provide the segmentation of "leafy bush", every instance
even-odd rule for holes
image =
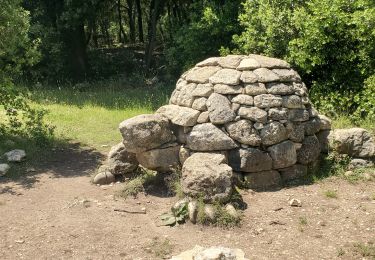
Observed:
[[[311,87],[312,99],[319,109],[343,113],[352,113],[357,110],[357,116],[364,116],[372,114],[368,112],[372,107],[373,79],[369,77],[375,73],[375,2],[371,0],[360,0],[356,1],[338,0],[284,0],[280,1],[270,0],[247,0],[243,5],[243,11],[239,17],[240,23],[244,28],[243,34],[233,36],[233,41],[238,47],[232,52],[245,53],[257,53],[286,59],[298,70],[306,83]],[[363,102],[363,97],[369,94],[370,98]]]
[[[34,139],[39,143],[46,141],[52,133],[53,128],[43,123],[43,118],[46,111],[34,109],[28,104],[28,99],[18,91],[14,87],[12,80],[20,75],[22,69],[33,64],[38,60],[39,56],[37,49],[37,43],[30,41],[28,36],[29,24],[29,13],[20,6],[20,1],[8,0],[0,0],[0,6],[2,7],[0,11],[0,100],[0,106],[5,112],[0,122],[0,138],[9,135],[18,135]]]
[[[219,50],[221,46],[231,47],[231,38],[233,34],[238,32],[239,27],[236,18],[238,14],[240,0],[234,1],[221,1],[221,3],[213,1],[205,1],[205,3],[196,3],[191,5],[189,21],[182,25],[178,24],[171,28],[170,27],[172,38],[167,44],[166,49],[166,61],[171,74],[176,75],[202,60],[211,56],[219,55]]]

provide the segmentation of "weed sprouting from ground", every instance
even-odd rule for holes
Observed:
[[[154,255],[155,257],[164,259],[169,258],[174,246],[169,239],[167,239],[161,240],[160,238],[156,237],[154,237],[150,244],[145,250],[149,253]]]
[[[308,224],[307,219],[305,216],[301,216],[303,217],[299,217],[299,224],[304,226]]]
[[[335,152],[331,152],[331,153],[325,156],[321,156],[319,164],[313,167],[310,167],[309,173],[306,181],[313,183],[314,183],[328,177],[335,176],[342,176],[345,172],[347,169],[348,165],[350,161],[350,157],[346,155],[342,155],[338,154]]]
[[[212,205],[214,212],[214,218],[212,219],[206,214],[205,210],[206,204],[205,204],[203,199],[199,198],[197,202],[197,223],[201,224],[202,225],[211,225],[223,228],[231,228],[241,226],[242,220],[242,215],[237,209],[237,216],[232,215],[225,209],[225,205],[221,203],[217,202]]]
[[[364,243],[356,243],[352,246],[354,246],[354,252],[355,252],[363,257],[370,257],[370,259],[375,259],[375,246],[373,242],[370,242],[366,244]]]
[[[324,193],[325,197],[330,198],[337,199],[338,197],[338,195],[336,191],[332,190],[328,190],[324,191]]]
[[[125,183],[123,188],[119,193],[120,196],[126,198],[130,196],[136,197],[140,192],[144,192],[145,190],[145,186],[146,186],[154,181],[156,177],[156,173],[154,172],[142,169],[139,169],[139,170],[134,178]]]

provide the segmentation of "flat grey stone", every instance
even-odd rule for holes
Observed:
[[[233,85],[217,84],[215,85],[214,86],[214,91],[215,93],[228,95],[229,94],[241,94],[243,91],[243,89],[241,85]]]
[[[235,112],[231,109],[231,103],[225,96],[215,93],[213,93],[208,99],[206,103],[208,109],[210,121],[215,124],[224,124],[228,122],[233,121],[236,116]]]
[[[278,143],[282,142],[288,138],[288,133],[284,125],[276,121],[275,122],[271,122],[264,126],[265,127],[261,130],[260,135],[262,140],[262,144],[268,146]]]
[[[237,104],[252,106],[253,104],[253,97],[248,95],[242,94],[240,94],[236,96],[231,100],[234,103],[239,103]]]
[[[193,127],[192,131],[188,134],[187,139],[187,147],[195,151],[212,151],[229,150],[237,147],[237,144],[228,136],[221,130],[214,125],[210,123],[203,123],[205,124],[200,124]]]
[[[198,110],[199,111],[203,111],[207,110],[207,108],[206,104],[207,98],[203,97],[199,97],[201,98],[196,98],[193,103],[192,105],[192,109]]]
[[[292,142],[288,140],[283,142],[282,142],[272,146],[268,147],[268,151],[273,161],[273,168],[276,169],[285,168],[290,166],[296,163],[297,161],[297,156],[295,147],[293,142]]]
[[[308,164],[313,162],[317,160],[319,156],[320,152],[320,144],[318,139],[314,134],[313,136],[309,136],[305,137],[302,143],[302,147],[301,148],[297,150],[297,159],[299,163],[304,164]]]
[[[244,149],[239,149],[230,150],[228,160],[229,160],[229,164],[235,171],[248,172],[258,172],[272,169],[272,160],[268,153],[256,148],[250,148]]]
[[[267,92],[267,90],[264,83],[255,83],[253,84],[249,84],[245,85],[245,93],[249,95],[255,96],[257,95],[266,94]]]
[[[292,85],[278,82],[276,84],[276,82],[274,83],[267,83],[266,85],[267,91],[269,94],[282,95],[289,95],[294,93],[294,90]]]
[[[249,119],[255,122],[266,123],[267,121],[267,112],[259,108],[255,107],[240,107],[239,112],[238,110],[238,115],[243,118]]]
[[[243,59],[242,59],[238,67],[237,66],[237,70],[244,71],[249,70],[253,70],[259,68],[260,68],[260,66],[259,62],[252,58],[245,58]]]
[[[241,74],[240,80],[244,83],[256,83],[258,81],[258,77],[254,72],[250,71],[243,71]]]
[[[201,83],[207,83],[209,82],[209,78],[213,75],[218,71],[220,70],[220,67],[212,66],[209,66],[205,67],[196,67],[187,74],[185,78],[188,82]]]
[[[210,83],[207,83],[203,84],[197,84],[196,88],[192,91],[191,95],[194,97],[209,97],[213,92],[213,85]]]
[[[259,146],[261,143],[261,139],[256,130],[252,127],[252,123],[250,121],[246,120],[241,120],[236,122],[232,122],[226,125],[226,129],[230,137],[239,142],[243,144],[245,144],[253,146]]]
[[[258,80],[258,82],[260,82],[264,83],[278,81],[280,80],[279,76],[270,70],[266,68],[259,68],[253,71],[257,76]]]
[[[300,82],[301,80],[301,78],[297,72],[291,69],[273,69],[272,71],[277,74],[280,78],[281,81],[286,82],[291,82],[295,81],[296,82]]]
[[[215,84],[237,85],[238,85],[240,81],[241,72],[233,69],[222,69],[218,71],[215,74],[209,78],[210,83]]]
[[[263,108],[279,107],[282,106],[282,98],[279,96],[274,95],[270,94],[262,94],[254,97],[254,104],[256,107]]]
[[[264,68],[290,68],[290,65],[285,61],[275,58],[268,57],[254,54],[250,54],[249,57],[254,59]]]
[[[183,107],[175,105],[165,105],[161,107],[155,113],[160,114],[168,118],[174,124],[182,126],[194,126],[197,122],[198,116],[199,118],[200,113],[199,111],[191,108]]]
[[[119,128],[123,138],[123,143],[125,148],[128,152],[137,153],[145,151],[151,149],[159,147],[160,145],[174,141],[176,138],[173,134],[170,128],[169,122],[167,118],[161,115],[157,114],[151,115],[147,114],[145,115],[140,115],[124,121],[120,123]]]

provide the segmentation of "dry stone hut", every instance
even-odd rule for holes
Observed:
[[[171,96],[169,104],[161,107],[152,115],[142,115],[126,120],[119,125],[123,138],[123,143],[116,148],[123,155],[113,156],[117,152],[112,150],[109,166],[109,171],[117,165],[113,158],[128,158],[135,167],[139,164],[148,169],[164,172],[180,166],[182,170],[182,187],[187,196],[193,196],[204,193],[208,200],[227,198],[231,192],[232,182],[235,178],[246,182],[250,188],[263,189],[280,186],[283,182],[306,175],[308,167],[317,161],[324,141],[324,136],[329,136],[330,122],[328,118],[319,115],[310,102],[307,89],[297,72],[290,68],[289,64],[282,60],[256,55],[231,55],[224,57],[215,57],[204,60],[181,76]],[[123,169],[133,169],[128,161]],[[316,135],[323,136],[321,143]],[[120,171],[123,175],[127,171]]]

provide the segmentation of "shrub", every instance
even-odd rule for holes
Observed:
[[[311,89],[313,101],[319,109],[343,113],[352,113],[356,111],[356,117],[371,115],[369,111],[373,111],[373,77],[375,69],[375,2],[371,0],[348,1],[344,0],[286,0],[278,1],[272,0],[247,0],[243,5],[243,10],[239,17],[240,23],[244,29],[242,34],[233,36],[233,41],[238,47],[232,52],[245,53],[257,53],[287,59],[293,66],[297,68],[304,80]],[[369,99],[363,97],[369,95]]]

